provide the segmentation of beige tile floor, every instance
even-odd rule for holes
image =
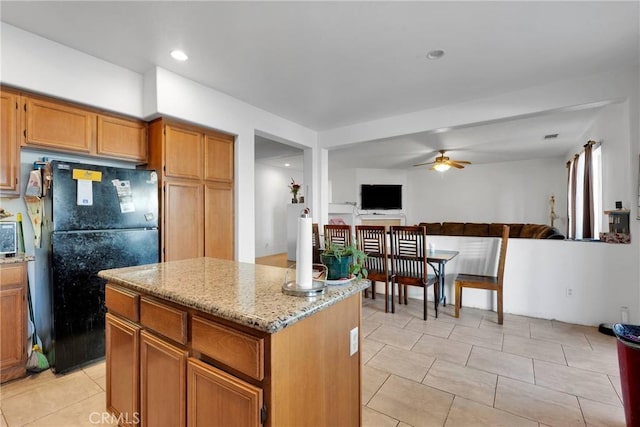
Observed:
[[[453,318],[452,306],[441,307],[438,319],[433,318],[433,304],[429,305],[428,321],[422,321],[422,301],[410,300],[408,305],[396,306],[396,314],[384,313],[383,296],[379,294],[376,300],[364,299],[362,326],[363,398],[363,426],[625,426],[624,411],[622,404],[615,338],[600,334],[595,328],[521,316],[505,315],[504,325],[498,325],[496,313],[463,307],[460,319]]]
[[[410,300],[408,306],[397,306],[396,314],[384,313],[382,294],[376,300],[364,299],[362,324],[363,400],[363,426],[601,426],[624,426],[615,340],[592,328],[539,319],[507,315],[503,326],[497,325],[495,313],[464,308],[459,319],[453,318],[451,307],[443,308],[438,319],[434,318],[431,304],[429,320],[423,322],[420,301]],[[65,375],[54,375],[48,371],[0,386],[0,426],[111,426],[108,417],[103,418],[105,403],[105,364],[101,362]]]

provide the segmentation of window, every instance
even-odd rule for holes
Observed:
[[[599,239],[599,234],[602,230],[602,164],[601,145],[593,141],[589,141],[585,146],[585,150],[575,156],[567,163],[568,171],[568,225],[567,236],[571,239]],[[590,163],[586,163],[590,156]]]

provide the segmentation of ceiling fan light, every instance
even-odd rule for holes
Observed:
[[[450,169],[450,165],[443,163],[436,163],[433,168],[438,171],[441,172],[448,171],[446,170]]]

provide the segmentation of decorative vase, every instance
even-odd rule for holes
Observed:
[[[350,267],[352,263],[352,257],[351,255],[338,258],[332,255],[327,255],[321,254],[321,258],[322,262],[327,268],[327,280],[332,280],[345,279],[349,278],[350,274]]]
[[[292,199],[292,203],[294,204],[298,203],[298,201],[296,195],[294,195]]]

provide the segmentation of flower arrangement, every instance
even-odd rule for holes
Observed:
[[[291,183],[289,186],[291,192],[293,196],[293,199],[297,199],[297,194],[300,189],[301,186],[295,182],[295,181],[292,177],[291,179]]]

